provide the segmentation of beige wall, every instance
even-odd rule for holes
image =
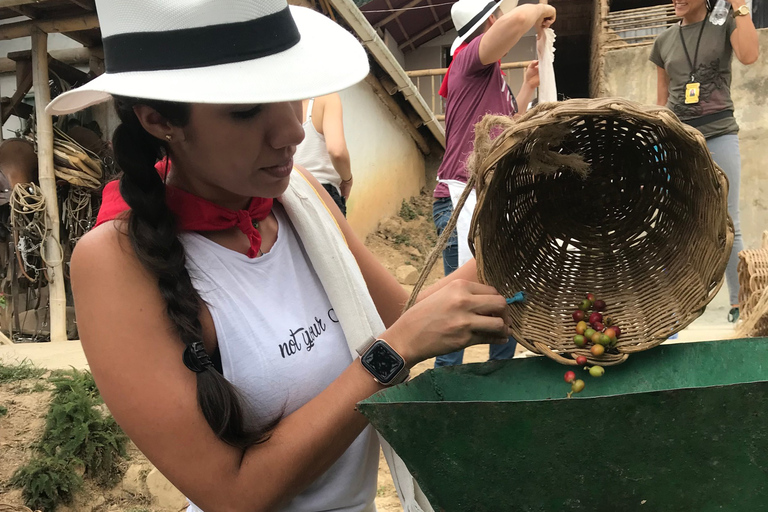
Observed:
[[[418,194],[425,183],[425,159],[413,140],[376,95],[367,83],[363,82],[340,93],[344,111],[345,134],[351,158],[354,183],[348,207],[348,219],[356,234],[362,238],[376,229],[380,220],[399,211],[402,200]]]
[[[740,216],[745,248],[759,248],[762,231],[768,230],[768,57],[768,29],[759,29],[760,58],[752,66],[744,66],[734,58],[732,85],[732,97],[735,104],[735,115],[740,127],[739,137],[742,163],[740,197]],[[651,46],[609,51],[605,57],[605,86],[606,96],[618,96],[645,103],[656,104],[656,66],[648,61]]]

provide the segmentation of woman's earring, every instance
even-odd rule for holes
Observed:
[[[172,136],[170,134],[166,134],[165,137],[168,142],[171,142],[172,140]]]

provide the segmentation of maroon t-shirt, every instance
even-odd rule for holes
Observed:
[[[442,163],[438,171],[438,178],[456,180],[466,182],[468,178],[465,166],[466,161],[474,146],[474,127],[486,114],[509,115],[515,111],[513,106],[514,98],[505,81],[498,62],[488,65],[483,65],[479,56],[479,47],[482,36],[478,36],[454,57],[448,79],[448,93],[446,103],[446,149]],[[438,198],[450,196],[447,185],[438,183],[433,196]]]

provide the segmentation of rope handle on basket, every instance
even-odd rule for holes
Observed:
[[[404,313],[410,309],[415,303],[419,293],[436,262],[457,224],[459,215],[475,185],[476,179],[475,174],[472,174],[467,183],[466,187],[463,192],[454,208],[451,216],[447,225],[444,229],[435,246],[430,253],[421,272],[418,280],[414,286],[412,293],[402,312]]]

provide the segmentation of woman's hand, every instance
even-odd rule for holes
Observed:
[[[342,180],[339,190],[342,197],[346,200],[348,200],[350,195],[353,182],[353,178],[354,177],[350,176],[349,180]]]
[[[457,280],[448,284],[418,303],[404,314],[381,337],[397,350],[410,366],[427,359],[478,344],[499,344],[506,343],[510,334],[506,300],[493,287],[463,280]]]
[[[539,65],[539,61],[534,59],[527,67],[524,73],[524,81],[527,85],[533,89],[538,88],[540,84]]]

